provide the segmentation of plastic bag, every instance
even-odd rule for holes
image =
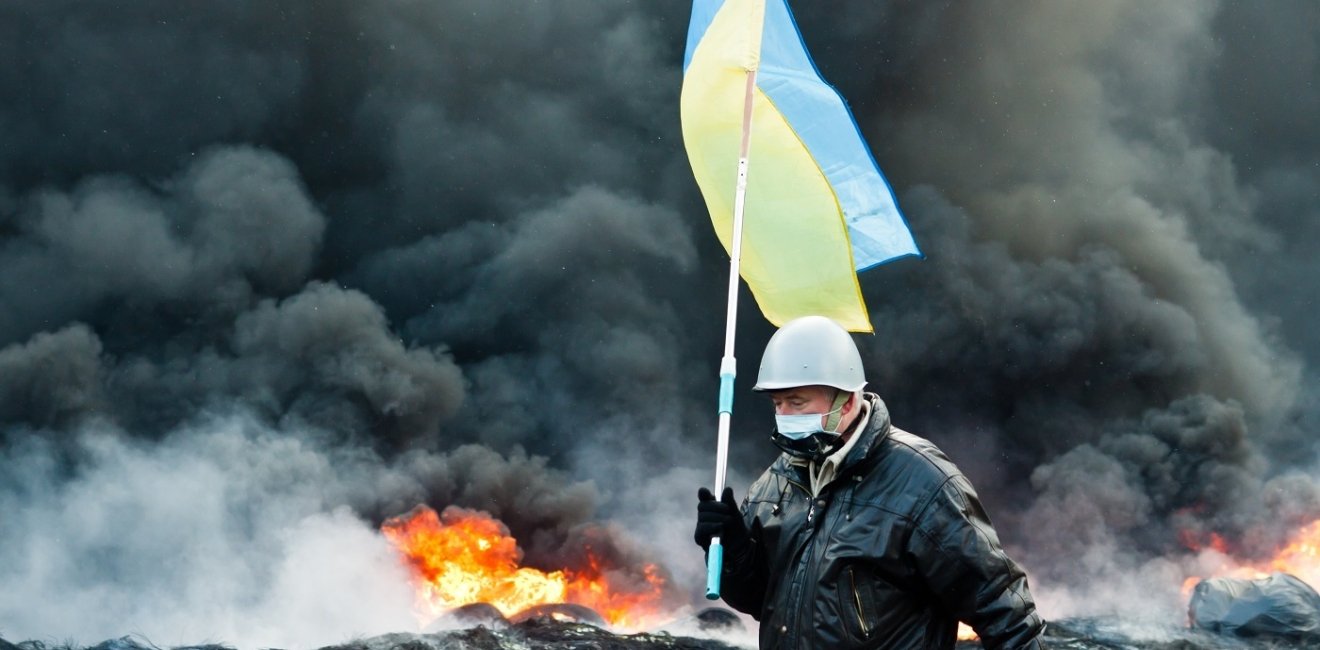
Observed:
[[[1194,627],[1221,633],[1230,633],[1242,636],[1270,635],[1296,637],[1309,637],[1320,636],[1320,596],[1315,589],[1291,574],[1275,573],[1265,578],[1254,580],[1227,578],[1214,578],[1201,581],[1194,589],[1189,606],[1190,619]]]

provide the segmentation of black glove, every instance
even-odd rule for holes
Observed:
[[[709,549],[712,537],[717,536],[721,537],[721,545],[730,550],[741,548],[747,542],[748,532],[741,512],[730,487],[725,487],[721,500],[717,501],[709,490],[703,487],[698,490],[698,518],[694,536],[695,542],[705,550]]]

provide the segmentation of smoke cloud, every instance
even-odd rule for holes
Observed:
[[[714,238],[681,147],[677,108],[686,6],[620,1],[580,11],[559,3],[276,1],[197,8],[153,1],[123,6],[16,1],[0,12],[0,225],[0,583],[0,632],[7,638],[99,640],[137,631],[162,644],[218,640],[250,647],[305,647],[414,626],[404,577],[374,527],[420,503],[482,509],[505,521],[535,566],[571,562],[587,542],[631,563],[660,560],[678,591],[700,602],[701,555],[689,539],[692,494],[710,479],[727,260]],[[1192,546],[1218,534],[1244,559],[1267,555],[1295,528],[1320,516],[1315,453],[1320,337],[1310,323],[1320,288],[1314,277],[1320,186],[1317,6],[1311,3],[1157,5],[1137,2],[997,6],[861,3],[828,12],[793,6],[822,74],[847,97],[926,255],[862,274],[876,335],[857,337],[872,381],[900,426],[935,440],[971,475],[1013,554],[1029,571],[1046,617],[1119,613],[1181,622],[1181,580],[1204,569]],[[770,328],[744,295],[737,348],[741,368],[730,481],[740,493],[772,457],[765,404],[745,397]]]

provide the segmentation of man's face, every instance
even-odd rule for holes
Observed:
[[[831,410],[832,404],[836,390],[823,386],[805,386],[773,391],[769,393],[777,415],[825,414]]]
[[[838,390],[825,386],[806,386],[768,392],[775,407],[776,415],[788,415],[821,414],[821,428],[831,430],[828,424],[828,414],[831,410]],[[858,400],[849,398],[841,407],[841,415],[834,429],[843,434],[842,440],[846,441],[852,434],[851,428],[859,413],[857,408]]]

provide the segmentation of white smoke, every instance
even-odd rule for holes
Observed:
[[[236,414],[209,419],[149,445],[111,427],[90,425],[74,433],[69,453],[78,459],[74,467],[55,461],[47,442],[35,437],[18,440],[0,465],[0,504],[5,520],[0,535],[0,628],[11,638],[70,640],[87,645],[133,632],[160,644],[184,645],[209,640],[245,647],[318,647],[355,636],[416,628],[417,621],[411,617],[412,593],[406,570],[384,538],[343,503],[356,482],[369,481],[377,470],[342,462],[296,435],[269,430],[250,417]]]

